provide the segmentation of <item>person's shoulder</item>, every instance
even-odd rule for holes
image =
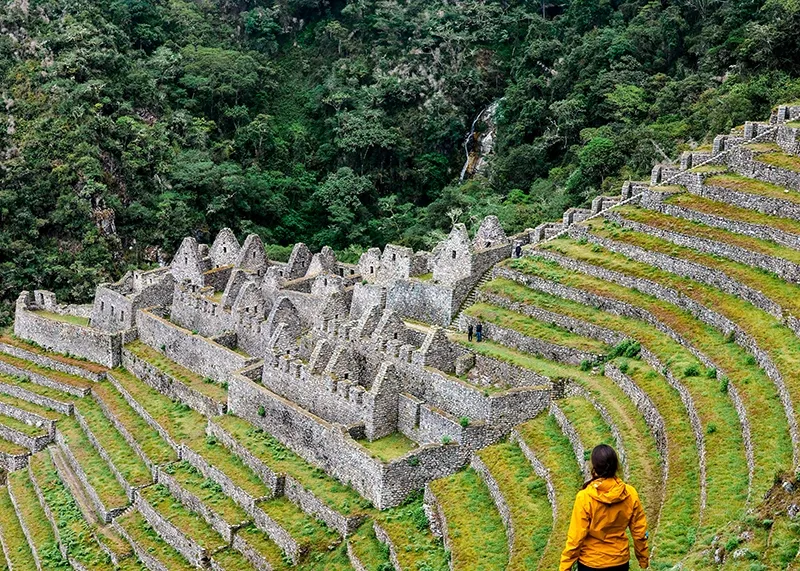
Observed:
[[[635,500],[639,500],[639,496],[637,491],[635,487],[631,484],[625,483],[625,488],[628,494],[631,498]]]

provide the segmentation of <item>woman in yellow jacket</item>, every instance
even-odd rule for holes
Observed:
[[[594,448],[591,455],[592,477],[577,494],[573,510],[565,548],[561,558],[560,571],[569,571],[577,561],[579,571],[628,571],[630,554],[626,529],[630,527],[636,557],[642,570],[649,566],[648,534],[646,518],[636,490],[617,477],[618,459],[614,448],[603,444]]]

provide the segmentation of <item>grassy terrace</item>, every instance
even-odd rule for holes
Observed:
[[[244,510],[229,497],[223,493],[222,489],[214,482],[205,478],[187,462],[182,461],[163,467],[163,471],[170,475],[186,490],[197,497],[209,508],[221,516],[230,525],[238,525],[250,519]]]
[[[25,340],[12,335],[0,335],[0,342],[34,353],[41,355],[53,360],[82,368],[95,373],[100,373],[105,372],[107,368],[99,364],[86,360],[61,354],[47,350],[34,343]]]
[[[94,536],[92,527],[85,521],[79,508],[70,492],[60,479],[50,456],[46,451],[32,457],[30,461],[31,469],[46,501],[52,512],[57,525],[62,544],[67,548],[69,555],[90,569],[114,569],[109,556],[101,548]]]
[[[157,484],[140,490],[141,496],[157,511],[167,520],[202,547],[210,552],[222,548],[226,545],[221,536],[200,516],[186,509],[177,499],[170,495],[169,491],[163,485]]]
[[[4,543],[8,550],[8,563],[15,569],[36,569],[34,558],[15,512],[6,486],[0,486],[0,535]]]
[[[33,437],[46,436],[47,432],[46,428],[34,426],[9,416],[1,415],[0,413],[0,425],[2,425],[26,435]]]
[[[108,465],[92,445],[74,418],[66,418],[58,423],[58,430],[63,436],[73,455],[85,472],[89,482],[95,489],[101,500],[107,509],[128,505],[127,495],[121,485],[115,478]]]
[[[259,503],[259,507],[271,518],[290,534],[299,544],[307,546],[310,551],[318,551],[325,552],[332,549],[341,542],[339,535],[328,529],[325,525],[314,518],[306,514],[299,507],[284,496]]]
[[[535,320],[528,316],[503,308],[483,303],[476,303],[468,308],[465,313],[482,321],[518,331],[527,336],[539,339],[555,344],[586,352],[597,354],[607,354],[611,348],[607,345],[596,340],[576,335],[564,328],[551,324]]]
[[[740,207],[723,202],[717,201],[687,193],[680,193],[667,198],[667,202],[676,206],[741,222],[761,225],[774,228],[790,234],[800,234],[800,221],[792,219],[773,216],[750,209]],[[726,231],[719,229],[714,229],[722,232]]]
[[[587,399],[580,397],[572,397],[558,402],[559,407],[572,424],[585,446],[587,454],[596,446],[600,444],[607,444],[614,447],[615,443],[610,427],[591,403]],[[583,459],[589,464],[589,456]]]
[[[349,537],[348,541],[352,550],[358,559],[365,566],[368,571],[378,571],[391,568],[388,547],[379,541],[375,535],[373,526],[371,522],[365,522],[353,535]]]
[[[19,510],[18,515],[29,531],[33,545],[45,567],[56,569],[69,569],[68,565],[59,551],[54,531],[41,506],[32,483],[26,470],[22,470],[8,474],[9,488],[15,499]]]
[[[594,278],[566,270],[553,263],[528,258],[512,264],[516,268],[568,286],[579,288],[598,295],[627,302],[647,310],[661,321],[679,333],[723,369],[739,390],[750,421],[754,447],[756,470],[754,476],[754,491],[760,495],[772,485],[772,474],[791,463],[792,451],[785,414],[773,384],[761,369],[753,365],[751,356],[739,346],[730,342],[716,329],[701,322],[688,312],[644,294]],[[668,337],[644,322],[625,318],[577,303],[534,291],[512,282],[498,281],[486,286],[514,300],[558,312],[628,334],[639,340],[658,355],[668,348],[660,344],[669,341]]]
[[[797,191],[791,190],[787,192],[786,188],[772,183],[766,182],[756,179],[746,177],[733,173],[724,173],[707,178],[703,181],[705,185],[720,187],[743,193],[752,194],[798,203],[800,203],[800,195]]]
[[[567,255],[591,264],[631,276],[648,279],[681,292],[707,307],[711,308],[735,322],[752,336],[763,350],[767,351],[778,369],[782,373],[786,386],[795,399],[800,398],[800,340],[790,330],[764,311],[758,309],[741,299],[695,281],[677,276],[645,264],[630,261],[624,257],[598,248],[589,248],[567,240],[560,240],[556,243],[551,243],[551,247],[560,249]]]
[[[196,569],[188,563],[177,551],[159,537],[138,511],[132,510],[115,520],[133,540],[141,546],[144,550],[163,564],[171,571],[192,571]]]
[[[92,388],[94,396],[105,404],[114,416],[128,431],[134,438],[148,458],[156,464],[165,464],[177,460],[177,455],[161,437],[158,432],[148,425],[144,420],[127,402],[110,382],[106,380],[100,383],[96,383]],[[118,369],[113,374],[121,374]]]
[[[239,552],[230,547],[227,548],[212,555],[213,560],[225,571],[237,571],[243,569],[252,569],[253,567],[245,557]]]
[[[689,171],[695,173],[704,173],[713,172],[724,171],[728,168],[723,165],[715,165],[709,164],[707,165],[703,165],[691,168]]]
[[[269,495],[268,489],[260,479],[236,457],[230,453],[213,438],[207,438],[205,434],[207,419],[182,403],[174,402],[131,374],[121,369],[115,369],[113,375],[125,389],[159,424],[177,442],[183,443],[199,454],[211,464],[225,473],[231,480],[253,496],[258,497]]]
[[[716,228],[700,223],[666,215],[633,206],[620,207],[617,212],[627,219],[661,229],[696,237],[710,239],[737,246],[756,252],[800,264],[800,251],[780,245],[774,242],[743,235]],[[597,228],[604,220],[598,218],[591,221],[592,227]],[[754,222],[753,217],[757,213],[747,210],[751,217],[750,222]]]
[[[583,478],[576,464],[572,447],[568,439],[561,431],[555,419],[550,415],[544,414],[517,427],[520,436],[541,462],[550,472],[555,490],[557,511],[555,524],[544,551],[538,568],[544,570],[556,569],[564,546],[575,496],[583,482]]]
[[[800,157],[783,152],[777,144],[771,144],[769,152],[759,154],[754,157],[757,161],[790,171],[800,172]]]
[[[48,319],[81,326],[88,327],[89,325],[89,319],[82,317],[73,315],[59,314],[53,312],[42,310],[35,310],[33,313],[37,315]]]
[[[219,402],[227,402],[227,392],[225,388],[210,379],[201,376],[171,360],[155,349],[139,341],[135,341],[126,345],[125,348],[138,357],[197,392]]]
[[[278,545],[271,541],[265,533],[251,525],[237,531],[237,535],[244,539],[249,545],[267,561],[269,562],[275,571],[278,571],[292,567],[285,557],[283,552]]]
[[[363,440],[358,442],[369,451],[373,457],[385,462],[389,462],[404,455],[418,447],[415,442],[398,431],[389,435],[373,441]]]
[[[83,417],[92,433],[109,455],[113,463],[127,481],[134,486],[148,485],[152,480],[151,473],[147,466],[104,414],[96,401],[90,398],[76,400],[75,406]]]
[[[494,478],[511,511],[511,519],[515,534],[515,541],[507,571],[526,571],[536,568],[541,558],[552,530],[552,510],[547,495],[546,485],[543,479],[537,476],[518,445],[506,442],[485,448],[478,454]]]
[[[0,451],[8,454],[18,456],[16,455],[28,454],[30,453],[28,449],[5,440],[0,439]]]
[[[22,399],[11,396],[1,391],[0,392],[0,402],[18,409],[29,412],[50,420],[59,420],[63,415],[47,407],[37,405]]]
[[[504,569],[509,561],[508,546],[504,526],[486,485],[477,473],[469,467],[446,478],[430,482],[431,489],[435,494],[445,515],[452,551],[453,570],[494,569]],[[480,524],[476,525],[476,517],[480,513]]]
[[[445,571],[449,568],[448,563],[448,555],[444,549],[442,540],[433,536],[428,526],[428,520],[423,507],[422,492],[412,494],[401,506],[373,514],[374,519],[387,534],[395,547],[399,562],[402,569],[421,569],[437,571]]]
[[[76,397],[66,393],[47,387],[33,383],[27,377],[11,376],[0,374],[0,384],[4,384],[22,388],[38,395],[43,396],[65,403],[72,402]]]
[[[31,362],[0,352],[0,360],[21,369],[42,375],[68,386],[83,389],[91,386],[93,382],[84,378],[37,365]],[[63,400],[63,393],[61,397]]]
[[[231,415],[225,415],[214,420],[252,454],[276,472],[288,474],[330,507],[346,515],[357,515],[365,513],[371,505],[356,492],[328,475],[323,471],[309,464],[299,456],[284,446],[276,439],[269,434],[255,427],[244,419]]]
[[[626,229],[619,229],[608,223],[610,221],[597,219],[597,222],[593,221],[591,226],[594,233],[603,237],[640,247],[644,249],[689,261],[723,272],[732,278],[764,294],[786,311],[795,315],[800,314],[800,287],[763,270],[733,260],[699,252],[690,248],[676,245],[668,241],[646,234]]]

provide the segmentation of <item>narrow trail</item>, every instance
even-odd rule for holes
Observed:
[[[60,476],[69,489],[85,519],[89,524],[101,526],[105,523],[100,520],[93,506],[91,501],[88,497],[82,484],[66,460],[61,450],[56,446],[51,446],[50,450],[52,458]]]

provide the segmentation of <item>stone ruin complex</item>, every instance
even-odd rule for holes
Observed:
[[[713,556],[718,565],[737,556],[716,545],[696,555],[688,545],[670,543],[670,530],[707,523],[723,526],[737,514],[715,507],[726,494],[743,510],[767,490],[775,470],[797,467],[800,448],[796,410],[800,381],[791,359],[800,355],[800,324],[794,312],[800,272],[800,106],[780,106],[767,123],[754,122],[714,139],[713,145],[683,154],[679,165],[655,165],[650,182],[626,182],[620,196],[594,198],[590,209],[572,208],[560,220],[508,237],[494,215],[486,218],[472,238],[460,223],[429,253],[394,245],[367,250],[356,265],[341,263],[329,247],[313,254],[305,244],[296,244],[287,263],[270,260],[257,234],[240,241],[226,228],[208,245],[186,237],[168,267],[126,273],[118,282],[98,285],[92,305],[62,305],[50,291],[21,292],[17,301],[13,336],[0,339],[0,442],[0,462],[8,473],[6,490],[37,569],[44,569],[42,541],[21,508],[26,481],[51,525],[60,555],[75,568],[93,568],[61,538],[66,533],[48,490],[60,485],[76,499],[91,545],[117,569],[136,562],[153,571],[179,565],[212,569],[312,567],[313,553],[324,551],[291,526],[294,520],[324,527],[330,551],[343,542],[352,569],[367,569],[358,542],[373,541],[388,547],[388,563],[397,570],[442,559],[450,568],[465,568],[460,506],[479,484],[502,526],[505,562],[533,556],[543,570],[554,563],[569,517],[569,500],[588,469],[584,457],[598,437],[611,441],[621,453],[624,475],[640,486],[665,561],[701,566]],[[405,532],[380,515],[397,513],[411,501],[425,510],[429,527],[407,541],[434,546],[415,561],[412,547],[401,548]],[[540,530],[524,528],[534,516],[515,504],[520,497],[538,497],[547,514]],[[472,344],[462,332],[481,320],[489,343]],[[551,538],[533,555],[520,538],[533,533]],[[7,562],[13,560],[12,533],[0,523],[0,539]],[[515,473],[534,487],[517,488],[506,478],[512,457],[519,459]],[[724,476],[736,465],[747,485],[727,488]],[[770,434],[777,444],[765,455],[758,451]],[[667,509],[687,493],[689,508]],[[192,529],[206,524],[216,544]],[[214,483],[212,497],[193,478]],[[736,451],[718,459],[710,447]],[[644,432],[652,449],[636,449]],[[121,500],[108,496],[112,486],[121,486]],[[583,424],[588,416],[597,420],[594,433]],[[511,258],[516,246],[524,247],[521,261]],[[125,462],[140,462],[144,476]],[[112,548],[106,535],[122,538]],[[343,505],[331,499],[350,493]]]

